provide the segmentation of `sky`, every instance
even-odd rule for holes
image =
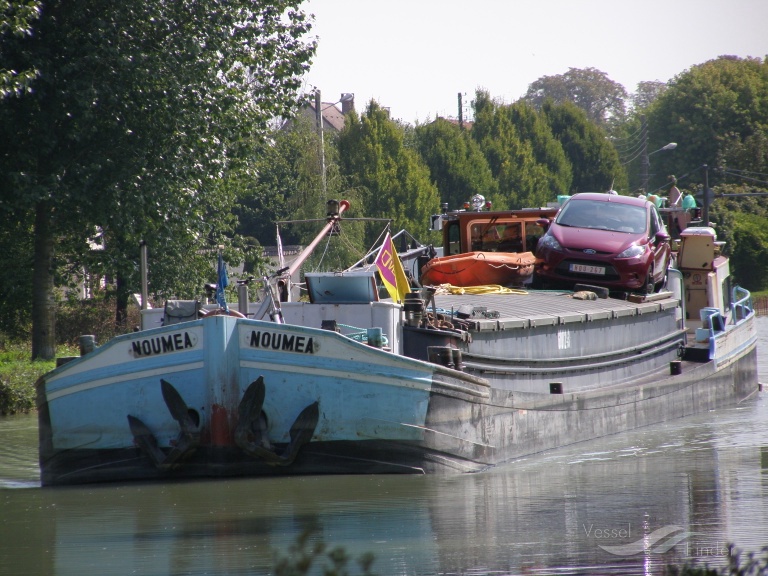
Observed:
[[[312,33],[318,42],[317,54],[305,80],[304,92],[311,93],[319,88],[323,102],[337,102],[343,93],[354,93],[356,110],[361,113],[371,99],[389,110],[391,117],[414,125],[440,117],[459,117],[459,96],[461,92],[465,119],[471,118],[470,102],[478,88],[488,91],[493,99],[510,104],[524,95],[531,83],[544,76],[562,75],[570,68],[597,68],[631,93],[641,81],[666,81],[694,66],[723,55],[765,58],[768,54],[768,0],[318,0],[308,0],[301,6],[316,17]]]

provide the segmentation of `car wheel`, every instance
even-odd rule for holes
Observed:
[[[660,292],[666,288],[668,280],[668,275],[665,273],[661,281],[655,284],[654,291],[656,292]]]

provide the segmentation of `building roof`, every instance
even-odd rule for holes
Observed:
[[[354,109],[354,94],[348,93],[343,93],[339,101],[335,102],[322,102],[321,107],[323,122],[323,131],[329,130],[337,132],[341,131],[344,127],[345,123],[345,115]],[[303,116],[316,123],[316,100],[311,100],[301,107],[298,113]],[[290,129],[293,121],[289,119],[283,124],[281,129],[286,130]],[[337,107],[341,103],[341,108]]]
[[[326,129],[331,128],[336,131],[339,131],[343,129],[345,122],[345,117],[339,108],[336,107],[335,103],[321,102],[321,110],[323,118],[323,128]],[[309,104],[309,110],[311,110],[313,117],[316,116],[316,110],[315,103],[313,102]]]

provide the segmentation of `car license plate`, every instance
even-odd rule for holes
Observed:
[[[570,271],[572,272],[592,274],[599,275],[605,275],[606,267],[577,264],[570,264]]]

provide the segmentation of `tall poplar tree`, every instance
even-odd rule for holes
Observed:
[[[570,102],[559,105],[549,101],[544,104],[542,111],[549,125],[553,135],[560,143],[572,169],[573,178],[570,193],[583,192],[604,192],[610,189],[625,191],[628,185],[626,172],[619,159],[618,153],[608,139],[605,131],[588,119],[585,112]]]
[[[513,107],[496,104],[485,91],[477,91],[475,103],[475,119],[471,134],[478,143],[488,162],[499,189],[499,207],[512,209],[535,206],[545,206],[547,202],[554,201],[557,195],[567,192],[566,183],[570,184],[570,168],[564,161],[562,149],[555,153],[558,158],[554,163],[548,163],[547,146],[553,142],[552,134],[532,135],[532,130],[548,130],[547,124],[534,120],[528,125]],[[563,169],[564,173],[553,172],[552,167]],[[560,145],[555,142],[555,149]]]
[[[345,127],[339,135],[339,165],[341,174],[346,180],[348,187],[357,189],[364,200],[365,217],[392,218],[395,231],[404,229],[421,240],[427,236],[430,216],[439,210],[440,198],[436,187],[430,179],[429,170],[416,151],[405,146],[403,129],[389,117],[387,112],[371,100],[365,113],[359,118],[354,112],[348,116]],[[367,242],[372,243],[378,235],[378,230],[371,226],[366,235]]]
[[[487,162],[477,142],[471,138],[468,131],[446,120],[439,118],[432,123],[417,127],[415,131],[417,149],[429,168],[432,180],[439,190],[441,202],[448,204],[449,209],[458,209],[475,194],[480,194],[495,204],[498,187]]]

